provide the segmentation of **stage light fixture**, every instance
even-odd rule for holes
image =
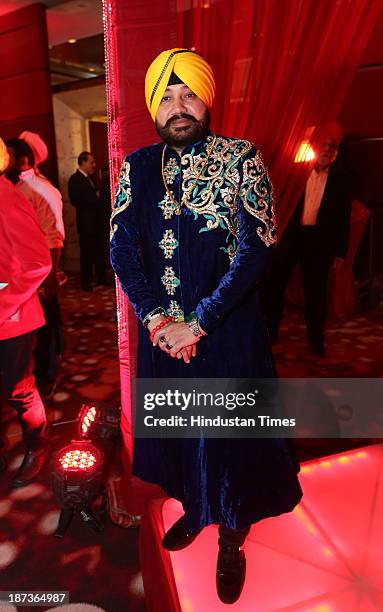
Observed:
[[[52,461],[51,484],[54,495],[61,506],[61,511],[57,528],[55,533],[56,537],[63,537],[74,515],[78,514],[83,521],[96,531],[100,531],[104,528],[101,519],[93,514],[90,508],[93,501],[101,494],[103,498],[102,513],[105,513],[106,498],[103,489],[104,463],[104,454],[94,445],[87,441],[74,441],[55,453]]]
[[[80,438],[100,442],[114,440],[120,435],[120,419],[121,411],[120,407],[110,407],[93,404],[83,404],[78,415],[78,434]]]

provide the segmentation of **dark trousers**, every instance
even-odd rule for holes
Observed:
[[[304,309],[309,341],[314,344],[321,344],[324,340],[324,330],[327,312],[327,292],[328,278],[332,257],[326,249],[326,244],[315,226],[300,226],[293,232],[287,231],[276,248],[270,272],[264,287],[264,308],[272,341],[277,339],[280,324],[283,316],[285,292],[296,264],[300,264],[302,283],[304,295]]]
[[[35,375],[38,383],[54,383],[56,378],[57,370],[57,355],[62,353],[63,349],[61,313],[58,298],[56,292],[53,295],[46,299],[41,300],[44,312],[46,323],[37,333],[37,342],[35,352]]]
[[[251,525],[242,529],[231,529],[221,525],[219,527],[219,537],[218,544],[225,546],[237,546],[239,547],[243,545],[248,534],[251,528]]]
[[[101,283],[105,282],[104,240],[103,233],[89,235],[79,234],[80,256],[81,282],[82,286],[91,285],[93,278],[93,266],[95,269],[97,281]]]
[[[24,442],[27,449],[36,450],[44,443],[47,427],[45,409],[35,383],[34,372],[34,359],[33,355],[37,333],[33,331],[16,337],[0,341],[0,367],[4,392],[8,402],[16,411],[22,428]],[[3,446],[3,440],[0,438],[0,446]]]

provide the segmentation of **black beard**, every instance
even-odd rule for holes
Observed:
[[[164,126],[160,126],[157,119],[155,123],[157,132],[162,140],[168,145],[172,147],[183,148],[205,138],[209,132],[210,120],[210,114],[207,108],[201,120],[197,121],[193,116],[183,113],[175,115],[168,120]],[[181,118],[188,119],[192,122],[191,126],[186,129],[184,127],[174,128],[172,132],[170,131],[173,122]]]

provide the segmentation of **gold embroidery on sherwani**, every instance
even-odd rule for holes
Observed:
[[[172,229],[167,229],[164,233],[163,237],[159,243],[159,247],[163,250],[165,259],[170,259],[172,258],[175,250],[179,244],[176,238]]]
[[[113,224],[113,220],[116,215],[124,211],[130,205],[132,201],[130,177],[130,164],[126,159],[122,164],[117,186],[116,191],[114,208],[111,215],[110,221],[111,233],[111,238],[117,229],[117,224]]]
[[[168,193],[170,194],[166,193],[163,200],[159,202],[158,206],[163,212],[164,219],[167,220],[171,219],[177,208],[177,205],[171,195],[169,195],[173,192]]]
[[[254,157],[245,161],[243,168],[243,181],[241,186],[240,195],[243,201],[244,208],[261,222],[262,226],[257,229],[257,234],[268,247],[276,242],[276,225],[273,204],[273,195],[271,190],[271,183],[264,163],[261,154],[257,151]]]
[[[184,321],[184,312],[179,305],[176,300],[171,300],[170,303],[169,307],[167,309],[167,313],[168,315],[173,317],[176,321]]]
[[[206,225],[198,231],[203,232],[219,228],[228,230],[226,245],[220,247],[228,256],[231,264],[233,262],[237,251],[237,243],[239,235],[239,225],[237,213],[237,202],[239,195],[241,176],[241,165],[243,158],[251,149],[253,145],[246,140],[230,139],[223,137],[215,137],[214,144],[210,154],[209,162],[201,174],[201,168],[206,160],[207,151],[195,156],[192,151],[182,157],[183,174],[182,191],[188,188],[198,175],[198,181],[190,196],[190,200],[185,206],[192,211],[195,217],[202,215],[206,220]],[[213,136],[208,136],[207,141],[208,145],[213,143]]]
[[[210,161],[203,173],[198,180],[198,184],[191,195],[190,201],[185,205],[196,214],[206,216],[206,226],[205,231],[214,229],[218,227],[227,228],[233,235],[238,236],[238,228],[235,220],[237,208],[237,200],[240,182],[240,174],[238,166],[242,157],[248,153],[252,146],[250,142],[243,140],[232,140],[221,137],[216,137],[216,141],[210,156]],[[188,189],[191,181],[195,180],[206,157],[206,153],[204,152],[198,155],[186,154],[182,159],[182,165],[186,166],[183,172],[182,191]],[[211,142],[212,138],[210,135],[206,141]]]
[[[174,157],[170,157],[165,165],[163,173],[167,184],[169,185],[173,184],[174,181],[176,177],[180,172],[180,168],[177,161]]]
[[[161,277],[161,281],[165,288],[168,295],[174,295],[176,289],[180,284],[180,280],[176,277],[174,269],[170,266],[166,266],[164,271],[164,275]]]

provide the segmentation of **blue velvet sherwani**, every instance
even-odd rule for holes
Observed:
[[[197,343],[197,356],[187,365],[181,360],[173,359],[150,343],[147,331],[140,324],[138,348],[138,377],[265,378],[275,376],[267,332],[260,312],[257,283],[269,262],[275,235],[270,182],[260,154],[249,141],[211,135],[183,150],[182,157],[162,143],[140,149],[127,157],[122,166],[111,223],[111,261],[122,287],[141,321],[149,313],[160,305],[180,320],[195,310],[202,329],[208,334]],[[134,450],[133,471],[140,479],[159,484],[169,495],[183,502],[188,528],[196,530],[210,523],[220,523],[232,528],[242,528],[263,518],[292,510],[301,497],[297,474],[297,465],[285,440],[235,439],[226,440],[214,439],[136,439]],[[175,214],[175,205],[168,192],[172,192],[178,203],[191,187],[190,196],[184,204],[180,215]],[[167,191],[161,171],[163,163]],[[209,149],[210,157],[204,166]]]

